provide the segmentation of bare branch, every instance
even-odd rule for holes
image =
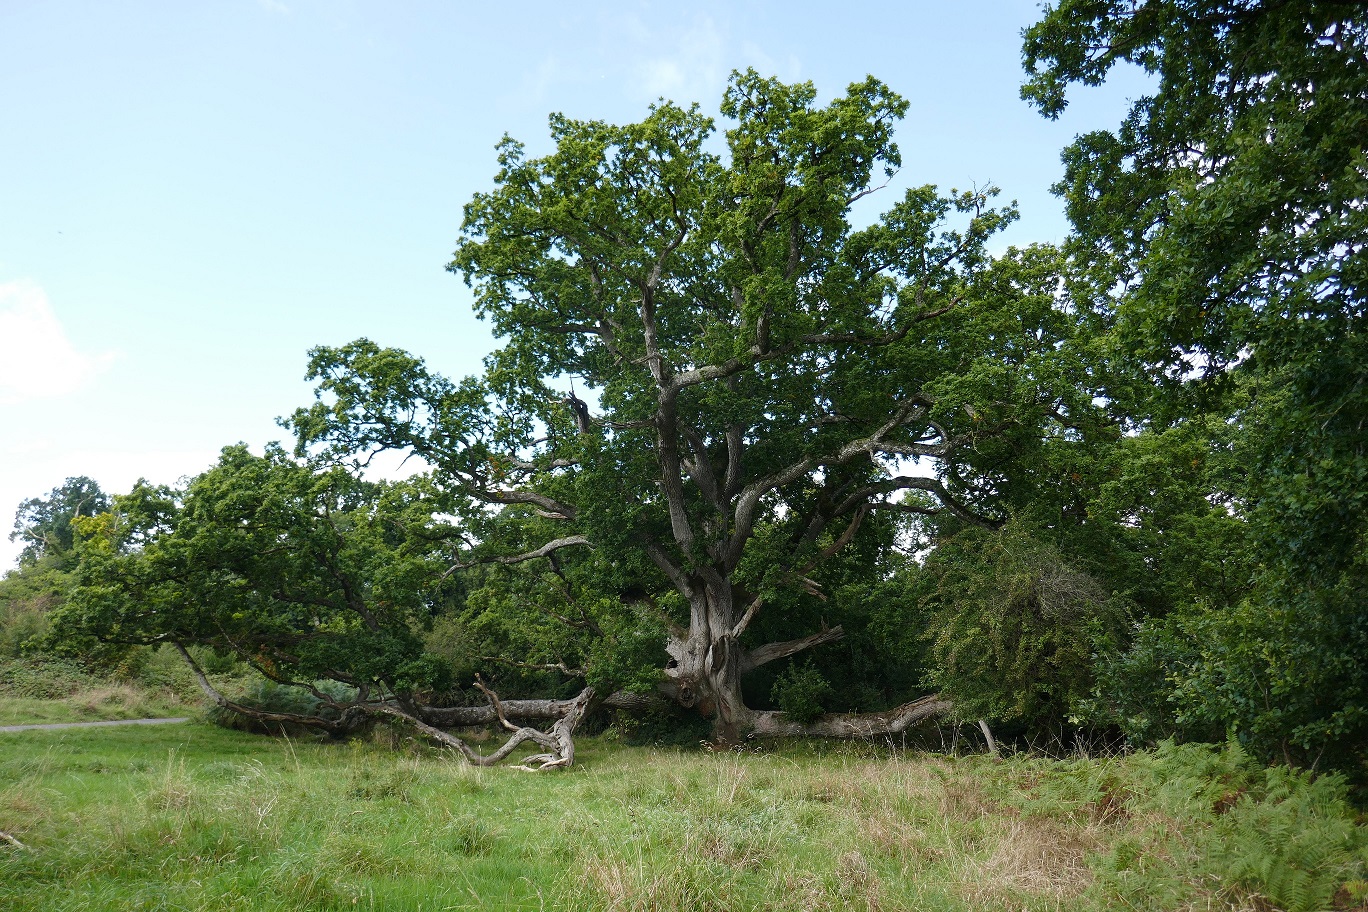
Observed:
[[[858,530],[869,510],[868,501],[862,501],[854,516],[834,542],[820,552],[818,556],[801,568],[798,572],[805,575],[815,569],[819,564],[835,555],[849,543]]]
[[[680,431],[688,443],[693,455],[685,464],[689,469],[689,473],[709,503],[720,512],[723,508],[723,503],[711,462],[708,456],[706,446],[699,434],[692,427],[680,422]]]
[[[579,668],[571,668],[563,662],[549,663],[531,663],[498,656],[479,656],[480,660],[528,670],[555,671],[570,677],[585,678],[586,670]],[[568,619],[557,616],[557,620],[567,623],[572,623]]]
[[[646,553],[657,566],[670,580],[677,590],[687,598],[692,598],[694,588],[681,568],[677,566],[657,543],[648,541],[642,545]]]
[[[511,724],[505,715],[497,694],[486,686],[481,677],[477,674],[475,678],[475,685],[488,699],[500,723],[506,730],[517,731],[518,727]]]
[[[218,706],[244,716],[266,722],[289,723],[324,729],[335,733],[344,731],[350,727],[345,720],[333,720],[317,716],[267,711],[241,704],[229,699],[214,687],[198,663],[180,641],[172,641],[172,644],[192,672],[202,692]],[[345,708],[354,708],[359,704],[350,704]],[[344,704],[333,704],[339,706]]]
[[[512,565],[548,556],[561,549],[576,546],[593,547],[588,538],[583,535],[573,535],[553,540],[534,550],[516,555],[492,556],[468,562],[457,562],[447,572],[444,577],[457,570],[467,569],[478,565],[495,563],[505,565]]]
[[[763,606],[765,601],[764,596],[757,596],[747,607],[743,615],[733,628],[730,635],[735,639],[740,637],[748,627],[754,617]]]
[[[741,674],[746,673],[760,666],[776,660],[788,657],[816,646],[842,639],[844,635],[843,627],[838,625],[804,637],[788,641],[766,644],[750,651],[743,656],[740,665]]]
[[[551,498],[535,492],[523,490],[515,490],[493,491],[481,488],[471,489],[472,495],[485,502],[511,505],[526,504],[538,507],[549,517],[570,520],[576,519],[577,511],[573,506],[562,504]]]

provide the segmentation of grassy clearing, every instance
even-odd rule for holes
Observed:
[[[45,659],[8,659],[0,662],[0,725],[59,723],[193,715],[200,711],[199,692],[191,678],[162,658],[149,668],[140,669],[141,677],[122,678],[94,675],[72,663]]]
[[[194,724],[170,727],[0,735],[0,826],[29,848],[0,847],[0,908],[8,910],[334,910],[543,909],[576,910],[1269,909],[1363,908],[1368,840],[1330,779],[1315,783],[1256,767],[1229,751],[1183,748],[1109,761],[992,760],[881,753],[865,746],[794,748],[767,754],[687,753],[632,748],[588,738],[575,768],[559,775],[473,769],[422,748],[369,741],[342,745],[279,741]]]

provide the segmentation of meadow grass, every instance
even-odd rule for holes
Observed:
[[[0,726],[17,725],[176,717],[200,714],[199,702],[187,702],[170,692],[152,693],[128,684],[111,683],[86,689],[79,693],[57,699],[45,699],[6,696],[0,697]]]
[[[20,659],[0,657],[0,726],[199,715],[202,700],[196,685],[185,669],[168,661],[170,655],[160,655],[135,674],[123,678],[107,675],[97,675],[72,662],[34,657]]]
[[[1262,770],[1231,749],[1191,747],[1105,760],[988,759],[895,752],[868,745],[791,745],[757,754],[631,748],[604,738],[582,738],[573,770],[541,774],[475,768],[384,731],[347,744],[286,741],[187,723],[174,726],[0,735],[0,827],[27,847],[0,846],[0,910],[32,910],[688,910],[1269,909],[1363,908],[1368,840],[1336,783]]]

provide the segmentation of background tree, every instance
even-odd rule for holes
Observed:
[[[84,476],[68,478],[44,497],[33,498],[23,502],[17,511],[10,541],[24,541],[24,547],[19,556],[20,565],[31,566],[46,558],[53,562],[65,565],[69,563],[74,542],[73,520],[78,517],[89,517],[109,510],[111,503],[96,481]]]
[[[1026,32],[1025,61],[1031,76],[1022,93],[1052,118],[1063,109],[1070,83],[1097,85],[1120,62],[1138,65],[1156,77],[1154,93],[1138,100],[1119,129],[1081,135],[1065,152],[1066,175],[1059,188],[1076,229],[1068,248],[1084,270],[1100,314],[1115,325],[1116,355],[1157,384],[1142,412],[1154,428],[1198,422],[1213,430],[1212,447],[1229,450],[1243,471],[1227,475],[1212,489],[1245,523],[1253,546],[1249,601],[1194,622],[1208,648],[1176,674],[1185,683],[1174,696],[1191,712],[1233,725],[1282,757],[1313,762],[1334,745],[1368,743],[1368,620],[1361,603],[1368,572],[1368,350],[1365,346],[1365,243],[1368,232],[1368,21],[1361,4],[1316,0],[1301,2],[1176,0],[1112,3],[1064,0]]]
[[[16,515],[10,539],[25,542],[16,568],[6,571],[0,579],[0,657],[14,657],[39,651],[49,630],[48,615],[62,602],[71,583],[70,572],[76,561],[74,519],[101,514],[110,508],[110,499],[91,478],[80,476],[69,478],[45,496],[32,498],[21,503]]]
[[[785,85],[750,73],[735,75],[724,99],[727,157],[710,152],[713,123],[696,110],[661,103],[640,123],[621,126],[551,117],[554,153],[534,160],[511,138],[500,144],[496,188],[467,205],[462,239],[450,268],[474,286],[478,310],[508,342],[490,357],[485,377],[452,384],[410,356],[366,341],[314,352],[310,375],[320,381],[319,403],[292,418],[303,450],[316,446],[333,459],[362,461],[376,449],[402,449],[434,465],[436,482],[470,501],[462,518],[476,541],[461,564],[547,562],[554,578],[573,565],[602,592],[653,612],[666,632],[662,691],[716,719],[720,735],[799,728],[748,707],[741,682],[754,670],[842,637],[842,610],[822,584],[824,566],[882,530],[887,513],[948,513],[971,525],[1000,523],[1003,447],[1047,432],[1090,401],[1046,368],[1062,348],[1057,259],[1045,247],[989,258],[985,244],[1015,213],[990,208],[982,191],[941,198],[932,187],[915,188],[866,229],[851,226],[850,207],[900,164],[891,129],[907,103],[871,77],[822,108],[811,85]],[[902,727],[936,704],[923,701],[876,719],[821,719],[805,730],[850,733]],[[571,377],[587,400],[556,390]]]

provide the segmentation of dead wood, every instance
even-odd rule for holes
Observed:
[[[534,770],[568,767],[574,763],[573,735],[594,697],[594,689],[588,686],[575,698],[567,700],[527,700],[503,701],[479,679],[476,684],[489,700],[487,706],[443,708],[412,706],[398,700],[360,700],[350,703],[338,702],[341,719],[328,719],[320,716],[266,711],[231,700],[215,688],[188,650],[177,641],[174,646],[192,671],[201,689],[216,705],[246,717],[266,722],[290,723],[323,730],[335,736],[343,735],[356,729],[364,716],[386,716],[413,728],[432,741],[458,752],[467,762],[477,766],[492,766],[504,760],[525,743],[532,742],[543,748],[545,752],[528,757],[516,768]],[[443,730],[441,724],[452,727],[486,725],[496,723],[511,733],[503,745],[490,754],[481,754],[459,737]],[[521,719],[555,719],[550,732],[512,723],[509,717]],[[18,842],[6,834],[0,833],[7,841]]]
[[[923,697],[887,711],[866,713],[828,713],[806,724],[789,719],[784,713],[776,711],[755,711],[750,718],[752,734],[757,737],[819,737],[849,739],[861,739],[901,733],[910,727],[951,710],[951,703],[936,694]]]

